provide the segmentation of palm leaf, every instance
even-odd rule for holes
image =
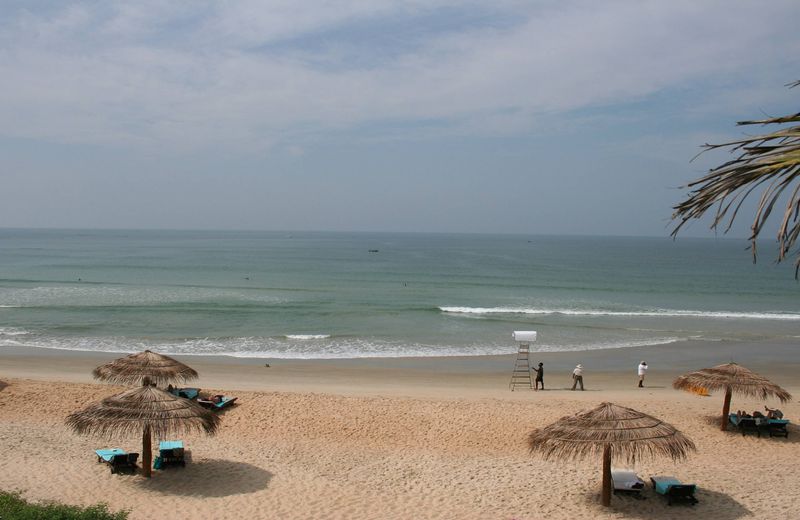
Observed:
[[[672,220],[677,222],[670,235],[676,237],[685,224],[693,219],[699,219],[716,206],[716,210],[710,227],[714,230],[723,229],[724,234],[730,230],[744,201],[758,188],[762,188],[749,235],[754,263],[757,259],[756,241],[782,197],[788,197],[784,205],[779,205],[783,212],[777,232],[778,252],[776,261],[780,262],[790,255],[800,235],[800,159],[800,124],[796,124],[765,133],[719,144],[705,144],[700,154],[710,150],[725,149],[739,154],[736,158],[712,169],[705,175],[687,185],[690,191],[686,199],[673,208]],[[800,122],[800,113],[786,116],[738,122],[737,125],[785,125]],[[795,256],[795,278],[800,272],[800,251]],[[787,85],[791,88],[800,85],[798,80]]]

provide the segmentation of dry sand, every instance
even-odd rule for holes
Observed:
[[[104,501],[114,509],[131,509],[131,519],[409,518],[509,519],[570,518],[794,518],[800,499],[800,431],[791,426],[789,439],[748,437],[719,431],[715,416],[721,409],[721,396],[701,397],[671,390],[668,382],[688,363],[699,369],[713,352],[686,345],[662,351],[629,349],[588,354],[543,355],[550,391],[507,391],[512,358],[306,362],[257,361],[210,358],[180,358],[200,371],[198,386],[239,396],[239,405],[223,413],[222,427],[216,437],[183,436],[192,460],[186,467],[157,471],[149,481],[138,475],[113,475],[92,455],[95,448],[114,446],[141,452],[140,438],[107,439],[74,435],[63,425],[66,415],[120,389],[90,382],[89,370],[114,355],[83,354],[52,351],[6,350],[0,358],[0,420],[0,490],[19,490],[26,498],[84,505]],[[635,468],[642,477],[666,473],[699,485],[697,507],[669,506],[648,488],[645,501],[614,497],[610,509],[599,506],[600,461],[545,462],[527,453],[526,434],[565,415],[595,406],[604,400],[632,407],[670,422],[694,440],[699,451],[679,465],[665,459],[642,462]],[[717,346],[717,357],[739,348],[753,367],[797,395],[795,371],[798,345]],[[568,366],[578,359],[586,366],[586,392],[566,391]],[[635,365],[645,354],[653,369],[646,389],[636,389]],[[764,402],[734,397],[733,408],[762,409]],[[800,418],[800,405],[796,401],[780,406],[789,418]],[[682,360],[664,368],[670,353]],[[631,366],[623,373],[608,366]],[[746,357],[757,346],[758,356]]]

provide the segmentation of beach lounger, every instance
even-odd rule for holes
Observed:
[[[674,477],[668,476],[655,476],[650,478],[655,492],[666,497],[670,506],[675,502],[685,502],[693,505],[699,502],[694,496],[696,489],[696,484],[682,484],[679,480]]]
[[[788,431],[787,427],[790,421],[785,419],[768,419],[768,430],[770,437],[776,436],[788,438]]]
[[[117,448],[113,448],[109,449],[105,449],[95,450],[99,462],[108,463],[112,474],[120,470],[126,470],[135,471],[139,453],[128,453],[121,449]]]
[[[218,395],[208,399],[198,399],[197,403],[208,408],[217,410],[222,409],[226,407],[234,405],[238,397],[232,397],[226,396]]]
[[[620,494],[634,497],[635,498],[644,498],[641,493],[645,486],[645,482],[632,470],[628,469],[612,468],[611,470],[612,486],[615,494]]]
[[[188,399],[195,399],[199,397],[200,389],[198,388],[173,388],[170,392],[174,395]]]
[[[163,441],[159,443],[159,455],[157,455],[154,461],[154,469],[161,469],[173,465],[179,465],[185,468],[185,454],[183,442],[179,440],[177,441]]]
[[[729,414],[729,419],[730,423],[739,429],[743,436],[748,432],[755,433],[760,437],[761,431],[761,427],[766,425],[766,422],[762,425],[758,419],[749,417],[740,418],[737,414]]]

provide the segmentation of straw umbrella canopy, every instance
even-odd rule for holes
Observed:
[[[765,400],[770,397],[774,397],[784,403],[792,399],[791,395],[785,390],[767,379],[736,363],[727,363],[689,373],[679,377],[672,383],[675,389],[691,391],[701,388],[709,392],[720,391],[725,391],[725,395],[721,420],[721,430],[726,432],[728,424],[728,418],[732,393],[736,393]]]
[[[143,475],[150,478],[152,457],[151,448],[153,434],[160,439],[186,432],[204,432],[210,435],[216,433],[220,419],[218,415],[189,400],[175,396],[158,388],[149,385],[131,389],[104,399],[68,416],[66,422],[77,434],[97,434],[106,436],[121,434],[142,434],[143,447],[142,452]]]
[[[143,352],[130,355],[102,365],[93,370],[93,376],[98,379],[117,384],[128,385],[141,385],[154,384],[163,386],[174,382],[178,383],[197,378],[198,374],[195,370],[168,356],[146,350]]]
[[[672,426],[658,419],[638,411],[605,401],[596,408],[563,418],[549,426],[535,430],[529,436],[528,441],[531,452],[538,453],[548,460],[579,459],[602,455],[603,465],[602,491],[601,500],[604,506],[610,506],[611,490],[611,457],[633,464],[639,459],[663,456],[676,460],[684,459],[695,447],[693,442]]]

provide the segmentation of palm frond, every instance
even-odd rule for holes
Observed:
[[[757,259],[756,241],[781,198],[787,197],[777,234],[778,249],[777,262],[784,261],[793,249],[800,234],[800,158],[800,124],[765,133],[719,144],[705,144],[700,154],[712,150],[728,148],[731,153],[739,153],[738,157],[712,169],[705,175],[687,185],[690,190],[686,200],[673,207],[672,221],[678,221],[670,235],[676,237],[685,224],[691,220],[700,218],[713,207],[717,208],[710,227],[714,230],[723,229],[724,234],[730,230],[742,205],[756,188],[762,188],[749,236],[754,263]],[[741,121],[737,125],[784,125],[800,122],[800,113],[757,120]],[[800,252],[795,258],[795,278],[800,272]],[[788,84],[790,88],[800,85],[798,81]]]

